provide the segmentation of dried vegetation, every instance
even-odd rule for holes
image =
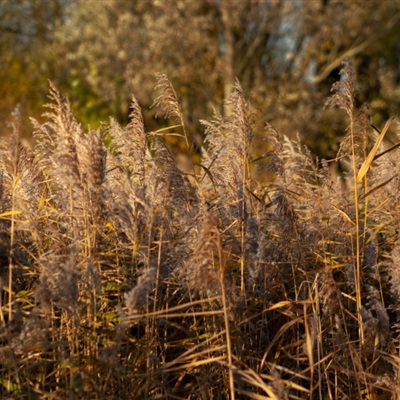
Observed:
[[[154,101],[160,113],[173,119],[174,127],[146,133],[139,103],[132,97],[131,122],[123,128],[113,118],[99,130],[84,131],[72,113],[68,100],[51,84],[51,103],[43,125],[34,120],[36,143],[32,149],[23,147],[19,140],[18,111],[14,114],[9,137],[0,148],[0,258],[1,300],[0,397],[28,399],[235,399],[371,399],[398,398],[400,360],[398,350],[400,308],[399,171],[396,146],[388,147],[383,139],[392,121],[380,131],[368,124],[367,108],[356,109],[356,88],[349,60],[344,61],[341,81],[335,85],[327,106],[340,106],[348,115],[348,128],[335,161],[316,160],[299,141],[292,141],[278,133],[267,123],[264,134],[270,150],[258,158],[253,157],[251,142],[255,115],[238,82],[229,100],[227,116],[215,115],[211,121],[203,121],[206,133],[201,163],[193,163],[191,172],[182,172],[161,137],[174,133],[187,147],[189,157],[192,151],[191,136],[185,130],[176,93],[165,75],[159,75],[160,96]],[[271,181],[265,184],[254,179],[269,167]],[[342,173],[333,179],[332,162],[341,163]]]

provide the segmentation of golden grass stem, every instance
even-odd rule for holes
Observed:
[[[226,338],[227,358],[228,360],[229,376],[230,399],[235,400],[235,387],[233,371],[234,367],[233,362],[232,348],[230,332],[229,321],[228,309],[226,297],[225,274],[225,268],[223,262],[222,245],[219,231],[217,231],[218,245],[218,256],[219,268],[221,291],[222,302],[223,308]]]
[[[358,182],[356,160],[355,148],[354,131],[354,121],[352,115],[350,118],[350,132],[351,138],[352,156],[353,178],[354,201],[355,205],[355,237],[356,241],[355,262],[354,274],[355,280],[356,300],[356,304],[358,324],[359,336],[361,344],[362,346],[364,343],[364,336],[363,323],[361,313],[362,304],[361,293],[361,264],[360,229],[359,204],[359,199],[357,183]]]

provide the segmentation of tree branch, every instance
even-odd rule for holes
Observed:
[[[400,18],[400,14],[396,14],[392,19],[387,22],[383,29],[379,33],[368,39],[358,45],[347,50],[341,54],[337,57],[331,62],[317,75],[312,79],[311,84],[317,84],[327,78],[332,71],[340,66],[343,59],[347,57],[352,57],[360,53],[373,43],[377,41],[383,36],[399,22]]]

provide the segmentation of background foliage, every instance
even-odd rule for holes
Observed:
[[[23,132],[28,136],[30,130],[28,116],[40,117],[49,78],[69,94],[74,109],[81,121],[97,128],[98,121],[113,115],[121,124],[128,121],[130,95],[134,93],[143,109],[148,129],[155,129],[160,126],[151,118],[156,72],[165,73],[172,81],[180,98],[189,133],[198,145],[202,141],[203,130],[198,121],[208,115],[212,107],[222,110],[224,100],[228,96],[237,77],[262,117],[293,138],[298,130],[306,144],[322,157],[334,157],[339,139],[343,134],[344,122],[332,111],[321,112],[321,106],[333,82],[337,80],[341,61],[347,56],[352,57],[356,74],[363,83],[361,102],[369,101],[373,123],[380,124],[397,110],[400,102],[399,82],[400,2],[376,0],[363,1],[323,0],[308,1],[252,0],[196,0],[153,0],[139,1],[109,0],[98,1],[82,0],[0,0],[0,71],[2,84],[0,88],[0,129],[4,132],[5,123],[16,104],[22,104]],[[262,131],[261,123],[256,129],[256,141]]]

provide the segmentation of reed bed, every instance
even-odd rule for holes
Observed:
[[[350,61],[344,60],[341,78],[326,104],[344,109],[349,123],[336,160],[317,160],[299,140],[288,140],[267,123],[263,135],[268,151],[256,156],[252,144],[256,114],[237,82],[226,105],[227,116],[216,115],[204,122],[205,138],[200,161],[192,162],[190,170],[183,173],[163,138],[173,134],[181,142],[189,160],[194,160],[192,136],[186,130],[176,92],[166,76],[158,75],[159,97],[154,101],[159,113],[169,120],[166,128],[147,133],[138,101],[133,97],[129,125],[121,126],[112,118],[97,130],[84,130],[74,116],[68,99],[50,83],[50,102],[42,124],[33,120],[35,144],[31,149],[21,145],[18,109],[14,114],[9,133],[0,148],[0,260],[1,298],[0,397],[6,399],[396,399],[399,393],[400,354],[398,349],[400,306],[400,182],[397,145],[389,146],[384,138],[388,130],[398,137],[392,118],[381,130],[369,124],[367,107],[356,107],[356,84]],[[341,164],[340,174],[333,174],[334,164]],[[270,180],[257,179],[268,172]]]

